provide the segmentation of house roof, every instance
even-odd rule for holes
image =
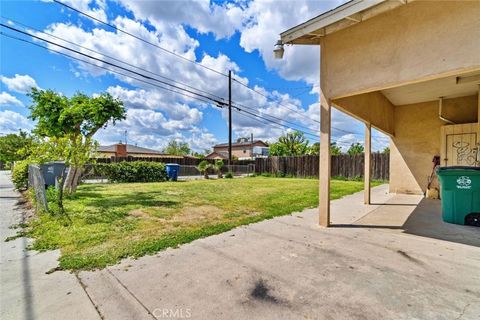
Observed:
[[[224,159],[228,159],[228,153],[226,152],[215,152],[215,151],[205,156],[205,158],[210,159],[219,158]]]
[[[136,153],[149,154],[153,154],[164,155],[162,152],[155,150],[142,147],[134,146],[136,145],[127,144],[127,153]],[[103,146],[99,146],[97,150],[99,152],[110,152],[115,153],[116,151],[116,144],[112,144],[114,145]]]
[[[266,143],[261,140],[254,140],[253,143],[249,141],[235,142],[234,144],[232,141],[232,147],[237,146],[250,146],[253,144],[260,143],[266,146],[268,146]],[[228,147],[229,144],[227,143],[222,143],[220,144],[216,144],[218,145],[213,146],[213,148],[222,147]]]
[[[414,0],[395,1],[383,0],[351,0],[333,9],[323,13],[315,17],[285,31],[280,34],[282,42],[285,44],[319,44],[319,38],[338,31],[344,29],[380,14],[406,4]]]

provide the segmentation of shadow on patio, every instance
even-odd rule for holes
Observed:
[[[453,242],[480,247],[480,228],[471,226],[458,225],[447,223],[442,220],[441,209],[441,201],[437,200],[427,199],[417,195],[391,195],[390,199],[382,203],[375,203],[369,206],[362,206],[373,209],[351,224],[344,223],[332,225],[335,227],[356,228],[368,228],[400,230],[404,233],[424,237]],[[343,214],[337,210],[332,214]]]

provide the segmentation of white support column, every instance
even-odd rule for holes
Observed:
[[[364,160],[364,204],[371,204],[371,124],[366,122],[365,131],[365,137]]]
[[[330,189],[331,167],[330,142],[331,140],[331,110],[330,101],[326,99],[321,92],[320,121],[320,156],[319,175],[319,224],[324,227],[328,227],[330,224]]]

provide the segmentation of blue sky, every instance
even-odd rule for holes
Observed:
[[[339,5],[341,1],[248,1],[220,2],[199,1],[67,0],[67,4],[178,54],[223,73],[233,70],[235,79],[261,92],[264,96],[233,82],[233,102],[249,107],[249,111],[292,127],[297,127],[308,133],[312,143],[317,140],[319,113],[318,103],[319,61],[319,48],[312,46],[287,46],[284,60],[273,60],[272,49],[279,33],[303,21]],[[127,119],[98,133],[95,137],[103,144],[117,143],[128,131],[128,142],[161,150],[171,138],[186,141],[197,151],[208,149],[215,143],[226,141],[228,136],[226,113],[213,105],[170,92],[75,60],[23,42],[2,36],[0,50],[0,135],[21,129],[30,129],[35,125],[28,118],[29,99],[25,94],[31,86],[55,90],[69,96],[79,91],[92,95],[105,91],[123,100],[127,109]],[[92,20],[53,2],[33,1],[1,1],[1,22],[91,55],[86,48],[108,55],[144,69],[194,87],[204,92],[227,98],[228,79]],[[256,138],[273,141],[289,129],[234,112],[234,137],[250,136],[252,132]],[[352,142],[363,142],[363,125],[336,110],[333,116],[333,139],[345,148]],[[374,149],[384,149],[388,140],[381,133],[375,131]],[[32,41],[30,37],[2,28],[2,32]],[[61,51],[69,52],[37,40],[37,44]],[[73,42],[85,48],[62,42],[59,38]],[[30,28],[37,29],[58,38],[53,38]]]

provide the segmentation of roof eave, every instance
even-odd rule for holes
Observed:
[[[321,38],[327,35],[346,28],[370,18],[381,13],[388,11],[403,5],[414,0],[400,0],[396,1],[380,0],[352,0],[336,8],[285,31],[280,34],[281,39],[284,44],[319,44]]]

